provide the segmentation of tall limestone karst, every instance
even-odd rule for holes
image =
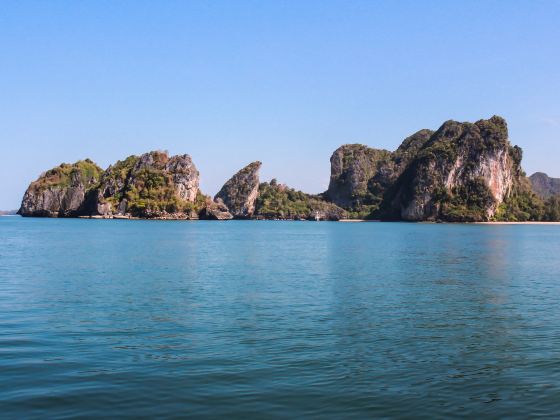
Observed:
[[[447,121],[435,133],[424,129],[406,139],[394,153],[361,147],[358,154],[356,145],[343,146],[333,153],[330,185],[326,195],[336,203],[352,211],[366,213],[371,217],[402,220],[484,221],[496,218],[508,218],[507,209],[508,200],[516,194],[527,194],[526,187],[522,186],[524,175],[521,169],[521,149],[510,144],[506,122],[503,118],[495,116],[487,120],[480,120],[475,123]]]
[[[489,220],[496,214],[498,207],[511,193],[515,182],[521,174],[521,150],[509,144],[507,126],[504,119],[495,116],[488,120],[480,120],[473,124],[447,121],[430,138],[407,167],[397,182],[390,205],[403,220],[457,220],[480,221]]]
[[[227,220],[233,218],[338,220],[344,218],[372,218],[387,220],[469,222],[495,220],[519,221],[534,220],[555,220],[560,218],[560,197],[556,196],[559,181],[538,173],[527,179],[521,167],[522,150],[509,142],[507,124],[503,118],[495,116],[474,123],[447,121],[436,131],[423,129],[406,138],[394,152],[358,144],[342,145],[331,156],[331,174],[328,190],[322,194],[311,195],[288,187],[275,181],[259,183],[260,161],[253,162],[242,169],[226,182],[213,200],[199,192],[199,173],[189,155],[169,156],[166,152],[154,151],[119,161],[104,171],[89,159],[70,164],[63,164],[45,173],[30,185],[25,193],[19,213],[26,216],[67,217],[84,216]]]
[[[326,198],[361,217],[366,216],[379,208],[383,200],[384,193],[395,181],[434,132],[424,129],[406,138],[396,152],[392,152],[382,149],[377,149],[359,144],[349,144],[339,147],[333,154],[331,158],[331,173],[329,187],[325,194]]]
[[[239,219],[250,218],[255,213],[255,203],[258,195],[259,187],[259,173],[262,163],[259,161],[255,161],[244,167],[225,183],[219,192],[215,195],[215,201],[221,200],[229,210],[233,217]]]
[[[369,188],[369,183],[374,177],[382,172],[382,169],[391,167],[392,163],[392,153],[386,150],[370,148],[364,145],[356,144],[348,144],[342,146],[335,151],[330,159],[331,163],[331,174],[329,187],[326,195],[333,202],[340,206],[351,209],[359,208],[365,205],[375,204],[376,200]]]

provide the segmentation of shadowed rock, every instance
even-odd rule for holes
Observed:
[[[495,215],[499,205],[508,197],[520,172],[521,151],[516,147],[512,147],[508,139],[507,125],[503,118],[495,116],[487,120],[481,120],[474,123],[461,123],[454,121],[447,121],[430,138],[411,161],[397,182],[398,184],[390,204],[402,219],[415,221],[423,220],[476,221],[489,220]]]
[[[230,213],[228,208],[219,197],[214,201],[208,199],[205,206],[201,211],[199,215],[200,219],[213,220],[228,220],[233,219],[233,215]]]
[[[255,202],[257,198],[259,185],[259,171],[262,164],[259,160],[248,165],[235,174],[232,178],[228,180],[216,195],[215,200],[221,199],[235,218],[249,218],[255,213]]]
[[[405,139],[395,153],[382,149],[377,149],[359,144],[352,144],[344,145],[337,149],[331,157],[331,173],[329,187],[325,195],[332,202],[351,211],[369,213],[379,208],[385,192],[396,180],[400,176],[411,160],[415,158],[418,152],[424,145],[433,133],[431,130],[423,129]]]
[[[335,203],[360,217],[412,220],[482,221],[494,218],[509,218],[508,210],[522,215],[528,211],[519,208],[519,203],[532,200],[524,182],[520,165],[522,153],[521,149],[510,145],[506,121],[502,118],[495,116],[487,120],[480,120],[475,123],[447,121],[435,132],[424,129],[405,139],[395,152],[370,148],[362,145],[345,145],[335,151],[331,159],[331,179],[326,196]],[[516,203],[510,201],[514,195]]]
[[[88,194],[97,186],[102,170],[91,160],[87,159],[73,164],[63,164],[44,173],[35,181],[30,184],[24,195],[18,214],[25,216],[54,217],[73,217],[88,211],[86,207]]]

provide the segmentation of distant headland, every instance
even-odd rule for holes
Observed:
[[[18,211],[19,210],[0,210],[0,216],[10,216],[17,215]]]
[[[295,190],[275,181],[259,182],[260,161],[251,163],[232,176],[212,199],[199,190],[199,171],[189,155],[169,156],[167,152],[154,151],[120,160],[104,170],[88,159],[69,164],[64,163],[46,172],[30,185],[24,195],[18,215],[39,217],[69,217],[226,220],[233,219],[298,220],[333,220],[356,219],[465,222],[506,221],[560,221],[560,181],[539,172],[527,178],[521,167],[522,150],[509,142],[506,120],[495,116],[474,123],[447,121],[436,131],[423,129],[406,138],[395,152],[354,144],[342,145],[331,156],[331,175],[328,190],[321,194],[314,195]]]

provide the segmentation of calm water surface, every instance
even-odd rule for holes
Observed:
[[[500,226],[303,222],[184,222],[24,219],[0,216],[0,416],[5,418],[118,417],[183,417],[278,418],[423,417],[427,418],[559,416],[560,408],[560,226]]]

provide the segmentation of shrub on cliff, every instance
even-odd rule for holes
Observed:
[[[314,219],[316,216],[322,219],[337,220],[345,216],[345,211],[331,203],[328,203],[319,196],[313,196],[277,183],[274,178],[270,183],[264,182],[259,185],[259,192],[256,203],[256,211],[255,216],[267,219]]]

